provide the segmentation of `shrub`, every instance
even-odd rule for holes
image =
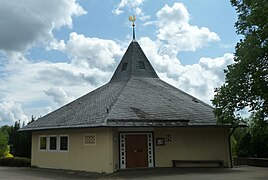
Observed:
[[[7,151],[5,152],[5,156],[6,158],[10,158],[14,157],[12,154],[11,155],[9,151]]]
[[[7,157],[3,158],[0,158],[0,166],[5,166],[20,167],[30,167],[31,165],[31,160],[27,158],[17,157]]]

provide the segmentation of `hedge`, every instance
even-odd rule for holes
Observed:
[[[31,165],[31,160],[29,158],[17,157],[3,157],[5,158],[0,158],[0,166],[5,166],[20,167],[30,167]]]

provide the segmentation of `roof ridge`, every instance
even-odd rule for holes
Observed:
[[[101,124],[106,125],[107,125],[108,116],[109,116],[114,105],[115,105],[119,98],[122,94],[122,93],[129,82],[130,79],[125,80],[128,81],[124,84],[124,88],[123,86],[122,88],[118,93],[118,94],[117,98],[113,101],[109,107],[108,112],[105,118],[104,119],[103,123]],[[115,82],[109,82],[106,84],[113,83],[117,83]]]

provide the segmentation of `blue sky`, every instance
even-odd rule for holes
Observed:
[[[131,40],[132,34],[131,24],[128,20],[128,16],[135,14],[137,18],[136,23],[136,38],[161,79],[210,104],[214,94],[213,90],[224,82],[224,76],[223,69],[233,62],[233,54],[236,42],[242,37],[236,35],[234,25],[237,17],[234,9],[227,0],[220,1],[210,0],[155,1],[151,0],[122,0],[115,1],[93,0],[51,0],[43,1],[39,0],[11,1],[0,0],[1,5],[0,10],[0,125],[13,124],[15,120],[28,121],[32,115],[38,117],[46,114],[108,82],[112,74]]]

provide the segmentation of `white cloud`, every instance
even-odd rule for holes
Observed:
[[[105,83],[111,78],[112,72],[123,52],[120,45],[111,40],[107,40],[96,38],[90,38],[80,34],[74,33],[70,33],[70,39],[66,43],[62,40],[57,41],[53,36],[52,31],[63,26],[72,27],[72,16],[86,13],[75,0],[49,1],[27,1],[22,2],[10,1],[1,1],[0,11],[0,49],[4,50],[1,59],[0,73],[1,71],[0,86],[1,120],[14,121],[19,119],[25,120],[28,118],[22,109],[22,105],[29,115],[39,116],[57,108],[61,105],[66,103],[88,92]],[[23,53],[33,45],[39,43],[50,44],[48,50],[52,49],[62,51],[68,54],[71,60],[69,62],[55,63],[47,61],[32,62],[26,58]],[[51,96],[55,102],[50,100],[47,96]]]
[[[69,102],[74,99],[85,94],[94,89],[98,86],[108,81],[110,77],[110,72],[107,72],[96,69],[90,69],[83,67],[78,67],[69,63],[63,63],[41,62],[33,63],[28,61],[28,62],[18,64],[10,63],[5,65],[5,76],[2,76],[0,80],[0,102],[10,102],[14,101],[20,103],[24,108],[28,115],[41,116],[45,115],[48,111],[54,110],[64,104]],[[54,101],[48,98],[48,94],[52,97]]]
[[[61,62],[55,63],[47,61],[33,62],[25,58],[24,54],[17,52],[9,52],[5,53],[7,61],[0,68],[1,73],[0,84],[0,102],[11,101],[18,102],[24,107],[28,114],[36,116],[41,116],[51,110],[53,110],[64,104],[69,102],[74,99],[89,92],[99,86],[109,81],[116,65],[122,56],[124,47],[111,40],[107,40],[95,38],[86,37],[83,35],[75,33],[71,33],[70,38],[67,42],[61,41],[57,42],[61,45],[54,44],[51,48],[60,50],[68,54],[70,58],[69,62]],[[32,108],[33,104],[39,108]],[[48,98],[49,96],[53,98]]]
[[[190,16],[185,6],[181,3],[175,3],[172,7],[165,5],[162,9],[158,11],[156,15],[158,19],[158,32],[157,36],[160,40],[168,42],[168,46],[172,47],[178,51],[194,51],[199,48],[206,46],[210,42],[220,41],[219,36],[215,32],[211,32],[208,28],[204,27],[198,28],[200,27],[190,25],[189,22]]]
[[[172,50],[168,49],[165,44],[160,41],[153,41],[147,37],[145,38],[141,38],[139,41],[146,55],[153,65],[161,79],[186,92],[210,104],[210,100],[213,98],[214,92],[214,88],[220,86],[224,81],[225,76],[223,71],[229,64],[233,63],[233,54],[227,53],[221,57],[213,58],[206,58],[204,57],[200,58],[199,62],[195,64],[183,66],[177,57],[177,52]]]
[[[29,120],[28,116],[25,113],[23,109],[21,104],[16,102],[11,101],[5,102],[0,103],[0,122],[8,122],[13,121],[11,122],[19,121],[19,120],[23,122],[28,122]]]
[[[66,51],[72,59],[72,63],[89,68],[97,68],[101,69],[106,70],[110,67],[110,69],[115,66],[115,62],[119,60],[123,53],[122,48],[115,42],[111,40],[107,40],[103,39],[86,37],[83,35],[74,32],[70,34],[70,38],[66,45],[65,51],[66,49]]]
[[[27,118],[25,111],[30,115],[38,116],[43,115],[109,81],[115,68],[124,53],[126,44],[114,42],[116,41],[89,37],[75,32],[71,33],[68,41],[54,39],[52,31],[63,26],[72,26],[72,17],[75,15],[80,15],[86,12],[74,0],[48,1],[39,3],[30,1],[26,1],[25,5],[19,2],[12,4],[14,1],[2,3],[0,7],[0,24],[4,22],[1,13],[4,8],[9,9],[11,16],[10,23],[15,29],[11,31],[0,29],[0,49],[5,50],[5,63],[0,66],[1,77],[0,80],[0,121],[7,119],[14,121],[20,119],[26,122]],[[146,55],[153,65],[161,79],[203,100],[208,103],[213,96],[214,88],[220,85],[224,80],[224,75],[223,70],[229,64],[233,62],[233,55],[226,53],[222,57],[212,58],[200,58],[198,63],[191,65],[183,66],[180,62],[177,55],[181,51],[193,51],[219,39],[217,34],[204,27],[200,28],[189,24],[190,16],[185,6],[180,3],[176,3],[171,7],[165,5],[157,14],[157,21],[153,22],[158,28],[158,38],[154,41],[147,37],[141,38],[139,42]],[[54,50],[63,52],[67,54],[69,58],[66,62],[56,63],[46,61],[32,62],[26,58],[22,52],[13,52],[25,50],[36,43],[49,43],[48,50]],[[124,8],[132,9],[143,17],[144,14],[141,7],[144,1],[140,0],[132,1],[122,0],[118,5],[114,11],[115,15],[122,13]],[[13,37],[8,44],[3,43],[3,33],[7,37]],[[25,10],[27,15],[22,14],[21,8]],[[17,23],[22,26],[20,33]],[[11,28],[7,22],[6,27]],[[13,11],[9,7],[15,7]],[[15,15],[19,17],[15,20]]]
[[[73,98],[75,97],[69,97],[65,91],[61,88],[57,87],[53,87],[49,89],[44,91],[45,94],[52,97],[55,102],[59,105],[64,105],[64,104],[69,102],[75,99]]]
[[[124,12],[123,11],[122,9],[126,7],[130,9],[134,9],[138,8],[139,9],[135,11],[139,13],[141,12],[141,9],[139,8],[142,4],[145,1],[143,0],[121,0],[120,2],[113,11],[114,14],[118,15]]]
[[[188,23],[190,19],[190,16],[187,9],[185,5],[181,3],[173,3],[175,4],[171,7],[166,4],[162,9],[158,11],[156,15],[161,21],[160,20],[160,25],[162,26],[169,23],[177,23],[178,25],[186,23]]]
[[[54,42],[53,40],[47,48],[47,50],[55,50],[64,51],[66,47],[64,40],[58,40],[60,41],[55,40]]]
[[[178,75],[177,82],[177,87],[179,87],[186,92],[187,92],[199,98],[208,103],[212,103],[209,101],[213,98],[214,94],[214,89],[224,83],[224,78],[225,76],[223,70],[226,69],[227,65],[233,63],[233,55],[228,53],[227,53],[222,56],[223,57],[211,58],[200,58],[198,64],[196,64],[184,66],[182,73]]]
[[[123,13],[125,11],[122,9],[127,8],[127,10],[135,15],[137,15],[140,20],[145,21],[149,19],[150,17],[149,15],[145,15],[145,14],[142,9],[142,7],[141,7],[144,1],[145,0],[121,0],[119,4],[117,5],[116,6],[114,10],[113,8],[113,12],[115,15],[119,15]]]
[[[80,5],[74,0],[45,0],[47,1],[39,0],[23,0],[25,1],[16,0],[8,1],[4,0],[0,0],[0,43],[0,50],[9,51],[24,51],[31,47],[33,44],[44,43],[48,43],[55,40],[52,32],[54,29],[58,29],[63,26],[72,27],[72,17],[81,15],[86,13]]]
[[[46,97],[41,95],[43,91],[48,89],[52,87],[63,87],[67,89],[71,92],[71,96],[75,96],[76,97],[87,90],[91,89],[102,84],[109,79],[110,72],[103,71],[97,68],[93,68],[79,67],[71,63],[63,63],[41,62],[33,63],[28,61],[28,62],[18,64],[12,63],[6,64],[4,70],[7,75],[0,79],[0,97],[2,96],[4,100],[15,100],[20,102],[29,101],[37,101],[41,99],[45,99]]]
[[[183,66],[178,58],[178,53],[181,51],[193,51],[206,46],[211,42],[215,42],[220,40],[219,36],[205,27],[200,28],[189,24],[190,15],[186,7],[181,3],[174,3],[173,6],[166,5],[157,12],[157,21],[152,23],[157,25],[158,29],[157,34],[158,39],[154,41],[147,37],[139,39],[139,41],[145,53],[154,66],[160,77],[160,78],[190,94],[210,104],[214,94],[214,89],[222,84],[225,76],[223,71],[229,64],[233,63],[233,55],[229,53],[224,54],[222,57],[212,58],[206,58],[204,57],[200,58],[198,63],[190,65]]]
[[[230,53],[225,53],[222,57],[212,58],[206,58],[204,57],[200,58],[199,63],[199,64],[204,70],[209,71],[219,79],[219,80],[224,81],[223,71],[227,68],[227,66],[233,63],[234,63],[234,55]]]

